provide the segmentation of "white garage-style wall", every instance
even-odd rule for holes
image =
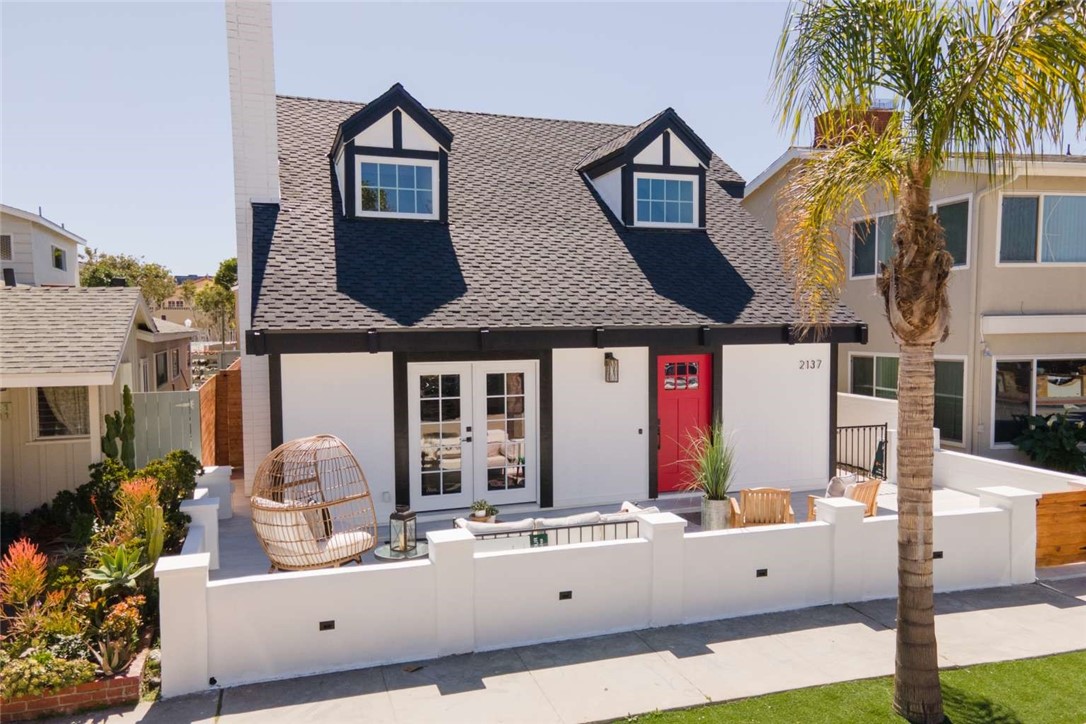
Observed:
[[[554,349],[552,361],[553,391],[553,442],[554,502],[556,507],[610,503],[625,499],[644,498],[648,491],[649,391],[649,352],[647,348],[611,348],[605,349]],[[605,383],[603,358],[606,352],[613,353],[620,363],[620,382]]]
[[[732,433],[737,452],[737,468],[734,483],[735,489],[768,485],[799,490],[825,488],[829,466],[830,400],[829,392],[831,349],[829,344],[726,346],[722,348],[722,414],[725,430]]]
[[[391,353],[346,353],[342,354],[294,354],[281,356],[283,428],[284,441],[324,433],[335,435],[344,441],[359,460],[373,494],[379,520],[386,519],[394,508],[395,471],[394,458],[393,366]]]

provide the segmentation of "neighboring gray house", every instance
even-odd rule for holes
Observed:
[[[4,285],[16,284],[35,286],[79,286],[78,247],[86,244],[84,239],[61,226],[39,215],[0,203],[0,268]]]

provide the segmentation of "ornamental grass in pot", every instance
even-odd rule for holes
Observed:
[[[690,434],[684,450],[687,481],[684,487],[688,490],[701,492],[703,496],[701,506],[701,526],[703,530],[718,530],[730,527],[730,504],[728,496],[735,468],[735,450],[730,435],[725,435],[721,419],[715,419],[711,426]]]

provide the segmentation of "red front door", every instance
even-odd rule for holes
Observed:
[[[686,480],[683,461],[690,436],[696,430],[711,425],[712,405],[712,354],[692,354],[688,355],[662,355],[657,357],[657,411],[659,427],[658,454],[658,491],[662,493],[681,490]]]

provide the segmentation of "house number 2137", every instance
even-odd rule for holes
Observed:
[[[820,369],[822,360],[818,359],[811,359],[807,360],[799,360],[799,369],[804,370],[809,370]]]

